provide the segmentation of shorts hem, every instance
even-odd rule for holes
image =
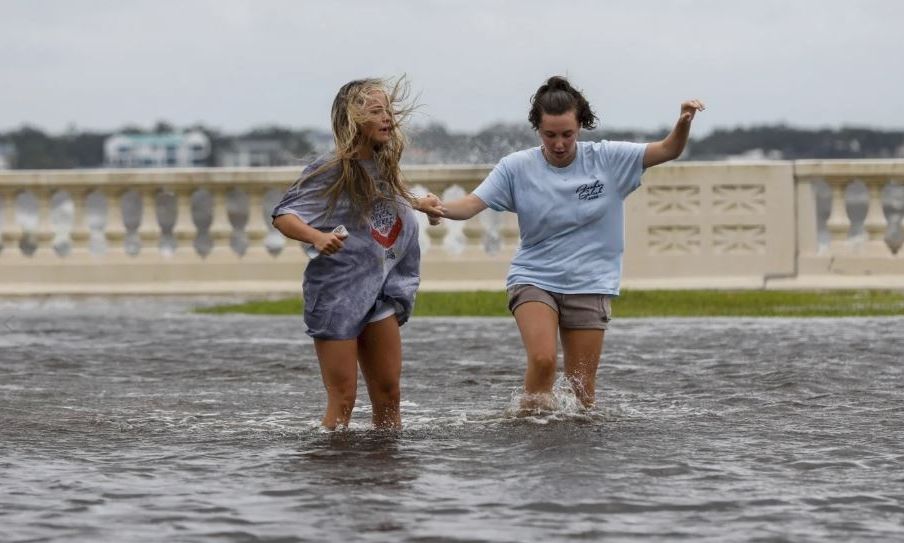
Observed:
[[[608,323],[602,324],[569,325],[565,323],[560,322],[559,325],[560,328],[568,330],[607,330],[609,325]]]
[[[523,304],[532,302],[541,303],[552,309],[558,316],[559,312],[559,309],[551,304],[545,301],[541,300],[528,299],[526,300],[521,300],[513,306],[509,308],[510,312],[514,315],[514,311]]]

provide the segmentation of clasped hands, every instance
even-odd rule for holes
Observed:
[[[424,213],[428,216],[429,224],[434,226],[440,223],[445,210],[439,197],[429,192],[427,195],[417,199],[417,204],[416,209]]]

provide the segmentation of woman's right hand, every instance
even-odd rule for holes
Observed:
[[[320,232],[318,236],[314,239],[312,244],[319,253],[329,256],[337,252],[343,248],[344,244],[343,240],[347,237],[347,235],[341,236],[338,234],[330,232],[331,233]]]

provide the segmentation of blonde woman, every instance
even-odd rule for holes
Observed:
[[[349,82],[339,90],[330,112],[336,151],[310,164],[273,211],[273,224],[284,236],[308,244],[311,258],[305,270],[303,288],[307,332],[313,339],[328,400],[322,424],[327,429],[347,426],[355,403],[359,364],[373,405],[373,426],[380,429],[400,429],[400,381],[402,354],[399,327],[410,317],[419,280],[418,226],[411,208],[437,213],[439,201],[433,194],[417,200],[402,182],[399,163],[406,142],[400,126],[411,110],[405,103],[408,87],[401,79],[392,84],[374,78]]]

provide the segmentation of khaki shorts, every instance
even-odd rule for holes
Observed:
[[[595,329],[606,330],[611,317],[611,311],[610,296],[603,294],[564,294],[546,291],[535,286],[526,284],[516,284],[507,289],[509,310],[513,312],[520,305],[526,302],[540,302],[547,305],[558,313],[560,327],[568,329]]]

